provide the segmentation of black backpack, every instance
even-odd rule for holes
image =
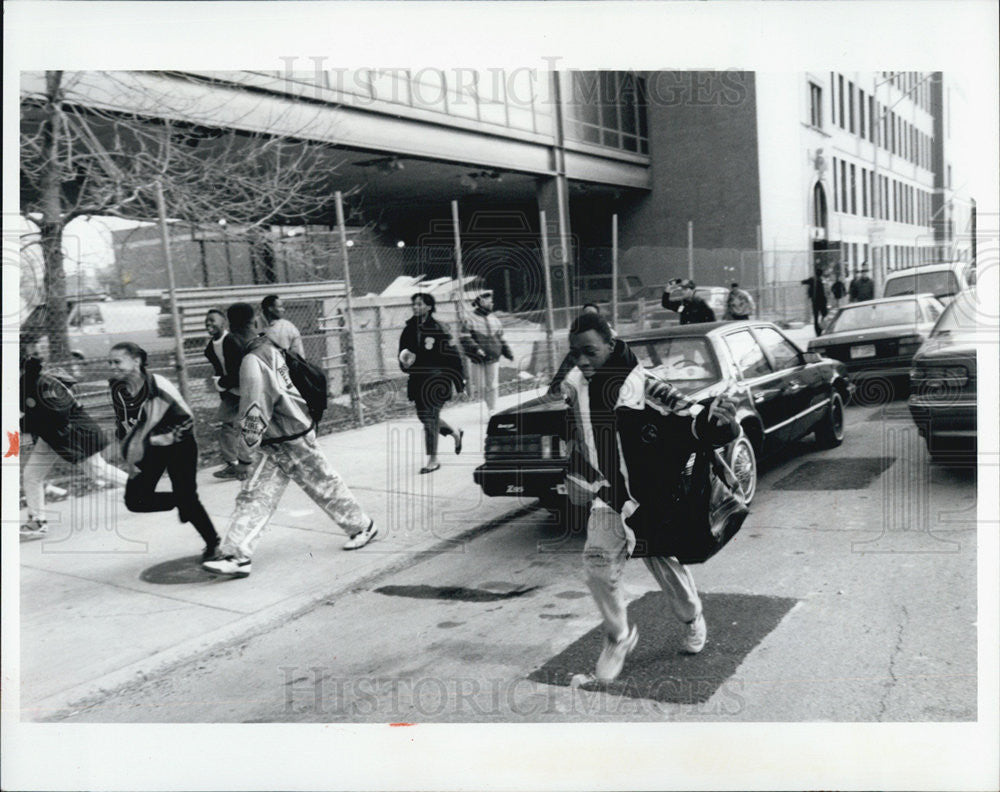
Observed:
[[[292,350],[283,350],[291,381],[306,402],[309,414],[314,423],[318,424],[328,405],[328,381],[325,371]]]

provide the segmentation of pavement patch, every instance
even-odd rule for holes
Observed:
[[[673,615],[663,592],[650,592],[628,605],[629,620],[638,626],[639,644],[626,661],[621,677],[608,685],[590,681],[585,688],[640,699],[650,699],[666,703],[695,704],[705,702],[730,678],[752,649],[777,627],[781,620],[798,601],[792,598],[736,594],[701,594],[708,630],[708,642],[699,655],[680,654],[683,627]],[[572,686],[574,675],[592,672],[602,646],[604,629],[599,625],[529,675],[529,680],[545,684]]]
[[[374,592],[390,596],[397,596],[421,599],[431,599],[454,600],[468,602],[489,602],[517,598],[536,590],[537,586],[502,592],[453,586],[432,586],[422,585],[393,585],[377,588]]]
[[[773,490],[822,491],[831,490],[848,490],[865,489],[869,486],[894,463],[896,457],[849,457],[805,461],[789,474],[771,486]]]
[[[876,421],[899,420],[911,421],[911,415],[907,404],[890,403],[875,411],[869,416],[865,420],[869,422]]]
[[[140,579],[144,582],[161,585],[169,585],[199,583],[204,583],[213,579],[211,575],[201,567],[201,555],[197,556],[188,556],[163,562],[143,570],[140,575]]]

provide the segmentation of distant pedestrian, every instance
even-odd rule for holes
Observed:
[[[463,323],[460,344],[471,364],[471,378],[476,397],[484,399],[490,416],[495,412],[498,387],[499,363],[501,356],[513,361],[513,354],[504,337],[502,323],[493,313],[493,291],[484,291],[477,296],[473,303],[473,312]]]
[[[48,529],[45,513],[46,493],[46,476],[59,458],[78,466],[91,478],[116,486],[125,486],[128,478],[124,471],[109,464],[99,453],[109,444],[109,439],[78,401],[74,392],[75,378],[61,368],[43,369],[43,362],[35,344],[22,348],[20,389],[21,435],[34,437],[34,444],[24,464],[23,485],[28,514],[27,522],[20,527],[20,535],[30,537],[44,535]]]
[[[206,544],[201,559],[206,560],[214,556],[220,541],[211,519],[198,497],[196,476],[198,451],[193,432],[193,413],[175,386],[166,377],[146,371],[147,353],[142,347],[130,342],[120,342],[110,349],[109,364],[112,374],[109,384],[122,456],[129,466],[130,477],[125,488],[125,505],[129,511],[142,513],[177,510],[181,521],[191,523]],[[170,492],[157,491],[157,485],[165,471],[173,484]]]
[[[428,293],[415,293],[410,300],[414,316],[407,321],[399,341],[399,360],[401,368],[408,373],[407,396],[415,405],[418,417],[423,426],[427,463],[420,469],[421,474],[432,473],[440,468],[437,453],[439,435],[454,437],[456,455],[462,451],[463,430],[453,428],[440,417],[441,409],[452,397],[453,390],[461,392],[465,386],[460,354],[454,346],[447,327],[433,317],[437,301]]]
[[[711,307],[700,297],[696,295],[696,284],[692,279],[682,280],[678,279],[671,282],[669,290],[664,292],[661,299],[661,303],[664,308],[678,312],[680,316],[680,324],[683,325],[716,321],[716,317]]]
[[[746,291],[740,288],[737,282],[731,283],[726,303],[726,313],[724,318],[734,320],[744,320],[749,319],[755,310],[755,304],[751,295]]]
[[[820,269],[816,269],[813,275],[800,282],[807,287],[807,298],[810,303],[813,319],[815,336],[821,336],[823,328],[823,321],[828,313],[828,308],[825,289]]]
[[[834,309],[839,308],[840,302],[847,292],[847,290],[841,278],[839,267],[830,290],[834,303]]]
[[[348,538],[343,550],[359,549],[375,539],[379,532],[373,520],[367,516],[353,494],[319,448],[312,419],[306,401],[293,383],[283,351],[266,333],[249,344],[240,366],[240,464],[252,467],[238,494],[228,528],[216,557],[202,564],[210,572],[243,579],[251,573],[254,552],[289,482],[294,481],[320,508]]]
[[[267,324],[264,333],[282,349],[290,350],[304,357],[304,348],[300,331],[292,322],[284,318],[285,308],[282,299],[277,295],[273,294],[265,297],[261,303],[262,314]]]
[[[860,302],[874,299],[874,283],[870,277],[867,262],[863,262],[860,269],[860,274],[850,281],[849,292],[850,302]]]
[[[237,424],[239,404],[238,376],[239,364],[243,353],[241,343],[228,330],[228,322],[225,314],[220,309],[210,309],[206,315],[205,325],[210,339],[203,353],[214,369],[213,383],[220,396],[220,402],[216,417],[220,424],[220,448],[225,466],[212,475],[218,479],[240,478],[245,474],[239,469],[237,453],[239,430]]]

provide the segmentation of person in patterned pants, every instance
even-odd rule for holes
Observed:
[[[215,558],[203,562],[202,566],[210,572],[237,578],[250,575],[252,556],[289,482],[294,481],[349,538],[344,546],[345,550],[359,549],[377,537],[379,530],[364,511],[340,476],[331,466],[317,444],[314,422],[310,416],[305,400],[293,384],[283,350],[263,334],[250,342],[240,365],[240,432],[239,449],[240,465],[250,469],[238,495],[227,533]],[[253,323],[254,308],[242,302],[229,307],[227,315],[234,332],[240,332]],[[261,455],[254,464],[248,461],[258,449]]]

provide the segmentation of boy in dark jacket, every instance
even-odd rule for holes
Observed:
[[[664,293],[661,299],[661,304],[665,308],[679,312],[681,325],[716,321],[716,316],[710,306],[701,298],[696,295],[696,283],[689,279],[673,284],[679,288],[679,295],[672,289]]]
[[[212,474],[221,479],[242,478],[246,475],[238,466],[237,449],[239,430],[237,424],[239,405],[238,377],[239,365],[243,352],[243,344],[228,330],[226,316],[221,310],[211,309],[206,313],[205,326],[210,338],[203,353],[211,364],[214,372],[213,381],[221,399],[215,418],[220,422],[220,449],[226,466]],[[227,363],[235,368],[230,372]]]
[[[637,548],[634,525],[645,527],[645,515],[657,514],[657,489],[641,486],[633,490],[632,479],[646,483],[642,471],[658,470],[657,487],[665,496],[678,481],[692,449],[722,445],[738,435],[734,401],[724,396],[717,397],[707,409],[686,399],[678,391],[643,368],[624,342],[614,337],[605,319],[588,313],[577,318],[570,329],[570,347],[578,363],[563,382],[563,392],[571,409],[573,448],[566,484],[570,499],[578,505],[590,503],[584,559],[588,586],[602,615],[606,632],[605,643],[596,667],[596,678],[607,683],[617,677],[639,637],[635,625],[629,626],[621,580],[625,562]],[[688,625],[683,650],[695,654],[703,649],[707,633],[700,600],[690,571],[673,557],[646,556],[645,564],[669,597],[674,614]],[[643,442],[655,440],[639,418],[648,407],[660,415],[655,432],[666,432],[664,447],[652,455],[643,450]]]

